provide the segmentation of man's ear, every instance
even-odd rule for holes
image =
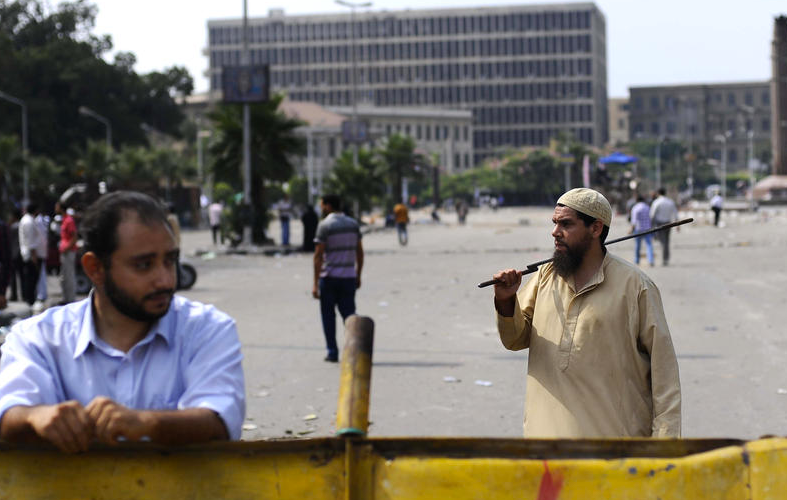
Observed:
[[[103,264],[96,254],[92,252],[86,252],[81,259],[81,264],[85,273],[94,285],[103,285],[105,276],[105,269]]]
[[[591,231],[593,235],[594,238],[599,238],[601,234],[603,231],[604,226],[603,222],[598,219],[595,219],[591,225]]]

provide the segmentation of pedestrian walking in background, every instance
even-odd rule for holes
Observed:
[[[315,248],[315,244],[314,240],[319,220],[317,215],[314,210],[314,207],[309,203],[301,216],[301,220],[303,227],[303,239],[302,250],[304,251],[313,252]]]
[[[497,327],[502,344],[509,350],[529,349],[524,431],[527,438],[570,438],[681,437],[681,397],[678,365],[658,288],[641,270],[625,260],[610,254],[604,244],[612,219],[611,205],[599,192],[579,187],[567,192],[558,201],[553,215],[554,261],[541,266],[518,293],[522,277],[520,271],[509,269],[495,273],[494,305],[497,312]]]
[[[632,208],[630,217],[632,225],[631,232],[635,233],[645,231],[651,228],[650,208],[642,195],[637,195],[637,201]],[[643,240],[645,243],[648,263],[652,266],[654,265],[654,258],[652,242],[652,234],[641,236],[635,238],[635,264],[639,264],[641,247]]]
[[[402,203],[397,203],[393,209],[398,238],[400,245],[407,245],[408,241],[407,225],[409,222],[409,214],[407,206]]]
[[[469,211],[468,205],[465,200],[459,199],[456,204],[456,210],[459,224],[464,225],[466,222],[466,218]]]
[[[283,198],[275,205],[277,210],[281,229],[281,242],[282,246],[289,246],[290,228],[290,220],[292,216],[292,205],[287,194],[284,194]]]
[[[341,211],[341,198],[336,195],[323,196],[321,207],[324,218],[318,226],[315,237],[313,298],[320,300],[321,316],[327,351],[325,361],[337,363],[339,354],[336,339],[336,318],[335,309],[338,308],[343,320],[355,313],[355,292],[361,285],[361,276],[364,260],[364,255],[360,230],[358,222]]]
[[[723,198],[717,191],[710,201],[710,207],[714,214],[714,226],[718,226],[720,221],[720,216],[723,206]]]
[[[209,223],[211,228],[213,245],[217,245],[217,240],[224,244],[224,236],[221,232],[221,227],[223,206],[219,201],[215,201],[208,206],[208,215]]]
[[[663,188],[659,188],[656,196],[650,208],[650,217],[654,226],[659,226],[670,223],[677,220],[678,214],[677,206],[673,200],[666,196],[666,190]],[[658,231],[655,235],[662,248],[662,262],[664,266],[668,266],[670,255],[670,235],[671,227]]]
[[[40,211],[35,217],[35,226],[39,234],[37,253],[41,259],[41,263],[36,289],[36,300],[33,305],[33,312],[38,313],[44,310],[48,296],[47,275],[47,265],[49,258],[49,217]]]
[[[76,287],[76,272],[77,240],[78,240],[76,223],[74,217],[75,213],[72,207],[65,209],[58,201],[55,208],[57,213],[62,216],[62,221],[60,227],[60,239],[58,247],[60,254],[61,267],[60,272],[60,281],[62,293],[62,305],[75,301],[76,297],[75,289]]]
[[[9,271],[9,278],[11,290],[10,297],[10,301],[17,301],[21,295],[22,283],[22,271],[23,263],[20,252],[19,241],[19,222],[21,218],[21,213],[17,208],[12,208],[10,217],[8,229],[11,261]]]
[[[21,288],[22,298],[28,305],[33,306],[36,302],[36,290],[41,268],[44,262],[45,256],[40,254],[42,235],[38,228],[34,217],[37,215],[39,210],[37,204],[33,203],[29,203],[24,214],[20,220],[18,232],[19,236],[20,254],[23,260],[22,273],[22,284]]]

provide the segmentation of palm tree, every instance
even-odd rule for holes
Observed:
[[[304,138],[295,134],[295,130],[304,122],[290,118],[277,110],[284,96],[275,94],[269,101],[250,105],[251,138],[251,210],[252,240],[256,243],[264,242],[268,220],[266,212],[265,183],[270,181],[281,182],[288,180],[292,175],[294,168],[292,159],[296,156],[304,156],[306,151],[306,143]],[[211,166],[216,182],[225,182],[238,191],[242,191],[243,181],[241,172],[243,153],[242,105],[223,104],[208,116],[214,122],[217,138],[209,148],[213,161]]]
[[[381,163],[376,157],[376,152],[361,147],[358,152],[358,167],[354,164],[352,150],[344,150],[337,160],[334,167],[325,181],[326,191],[340,194],[346,203],[354,203],[356,211],[355,215],[360,217],[360,212],[371,208],[371,197],[384,195],[385,187],[384,172]]]
[[[427,159],[422,155],[415,152],[415,141],[411,137],[398,134],[393,134],[387,138],[386,142],[380,151],[380,155],[388,176],[392,183],[394,191],[394,200],[402,203],[402,186],[404,177],[419,178],[423,175],[424,169],[418,168],[422,165],[426,165]]]

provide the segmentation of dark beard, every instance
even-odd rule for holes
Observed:
[[[566,251],[560,253],[557,249],[553,254],[553,267],[558,275],[565,279],[573,275],[576,270],[580,267],[590,245],[591,238],[587,237],[574,246],[566,246]]]
[[[150,323],[155,322],[167,313],[168,308],[161,313],[149,313],[144,309],[143,304],[145,300],[160,294],[167,294],[171,297],[174,293],[174,290],[163,290],[144,296],[141,302],[136,302],[118,286],[116,284],[111,277],[111,273],[107,271],[105,282],[105,294],[116,309],[124,315],[136,321]]]

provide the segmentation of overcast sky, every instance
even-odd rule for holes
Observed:
[[[640,0],[596,0],[606,18],[607,28],[608,84],[610,97],[628,96],[628,87],[643,85],[768,80],[771,73],[770,56],[774,17],[787,14],[787,0],[660,0],[647,2]],[[115,50],[133,52],[137,58],[136,70],[143,73],[176,65],[185,65],[194,77],[196,91],[207,91],[208,83],[203,73],[207,67],[207,59],[201,52],[207,44],[207,20],[212,19],[242,17],[243,0],[137,0],[130,2],[115,0],[92,0],[99,8],[95,33],[112,35]],[[349,10],[330,1],[296,0],[292,2],[248,0],[249,17],[265,17],[271,8],[284,8],[286,14],[342,12]],[[374,0],[373,11],[426,8],[475,7],[488,4],[481,0]],[[501,0],[488,5],[505,5],[542,2],[517,2]]]

